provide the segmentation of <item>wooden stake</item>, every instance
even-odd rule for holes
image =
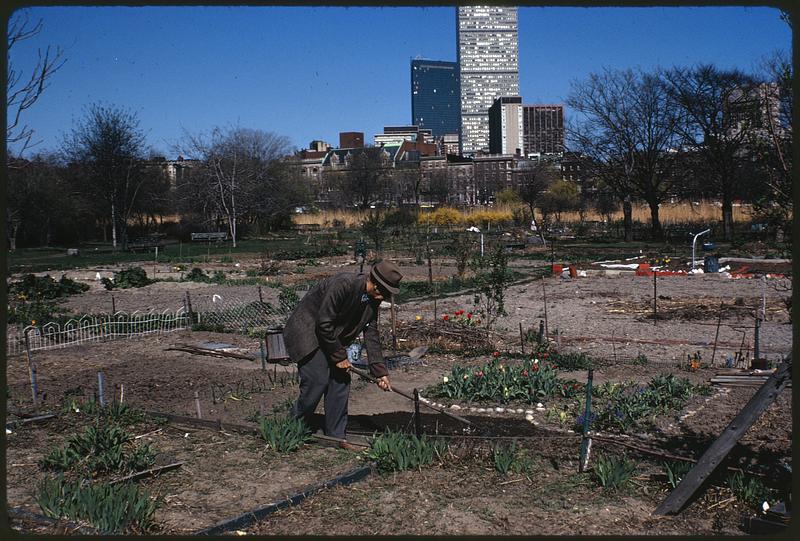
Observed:
[[[521,351],[524,356],[525,353],[524,335],[523,332],[522,323],[520,320],[519,325],[520,340],[521,346]]]
[[[615,345],[615,341],[614,337],[615,333],[615,329],[612,329],[611,341],[614,360],[615,366],[617,362],[617,359]]]
[[[722,316],[723,315],[724,301],[721,301],[720,308],[714,343],[712,354],[711,362],[711,366],[714,367],[715,365],[714,363],[717,346],[718,339]]]
[[[547,305],[545,285],[544,277],[542,277],[542,288],[543,292],[544,310],[545,337],[549,334],[548,328]]]
[[[657,324],[657,272],[653,269],[653,298],[654,302],[653,306],[653,310],[654,326],[658,325]]]
[[[120,397],[119,401],[121,405],[122,404],[124,399],[124,384],[121,383],[120,386]]]
[[[116,314],[116,309],[115,298],[113,294],[111,295],[112,307],[112,315],[115,314]]]
[[[26,330],[25,335],[25,343],[28,362],[29,375],[34,409],[38,411],[38,390],[37,383],[36,368],[32,358],[28,333]]]
[[[194,395],[196,410],[197,417],[198,419],[202,419],[202,415],[201,408],[198,391],[194,391]]]
[[[263,303],[262,289],[260,285],[258,287],[259,302],[262,303]]]
[[[266,361],[265,346],[265,342],[263,338],[262,337],[259,341],[260,345],[260,349],[261,361],[262,371],[266,371]]]
[[[396,328],[396,319],[394,299],[394,295],[392,293],[391,298],[391,315],[392,337],[393,349],[395,353],[397,349]]]
[[[420,417],[419,402],[419,393],[416,387],[413,392],[414,400],[414,417],[415,433],[417,438],[421,438],[422,434],[421,421]]]
[[[101,407],[105,407],[104,384],[104,376],[102,372],[97,372],[98,386],[98,400]]]

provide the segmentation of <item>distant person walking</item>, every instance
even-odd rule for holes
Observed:
[[[369,368],[379,387],[385,391],[392,390],[384,362],[377,325],[379,306],[383,299],[399,292],[399,285],[402,275],[397,265],[389,261],[382,261],[371,268],[369,275],[345,273],[336,274],[321,281],[306,294],[290,316],[283,333],[287,351],[292,361],[297,362],[300,381],[300,393],[291,411],[294,418],[304,418],[309,425],[319,402],[323,396],[325,413],[324,430],[325,435],[345,440],[348,406],[351,377],[348,371],[351,366],[346,349],[363,330],[367,351]],[[352,448],[346,443],[342,443],[342,448]]]

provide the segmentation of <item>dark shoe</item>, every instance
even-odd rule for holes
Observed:
[[[339,444],[339,448],[344,449],[349,451],[358,452],[363,451],[364,447],[349,443],[349,442],[345,441],[341,441]]]

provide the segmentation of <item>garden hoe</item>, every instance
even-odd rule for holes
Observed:
[[[469,425],[470,427],[474,427],[474,425],[471,421],[442,409],[431,405],[420,400],[420,403],[431,409],[460,422]],[[356,368],[351,365],[350,370],[361,377],[373,383],[377,383],[378,380],[365,371]],[[413,396],[392,386],[390,390],[414,402],[415,400]]]

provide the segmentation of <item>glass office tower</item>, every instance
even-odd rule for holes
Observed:
[[[519,95],[517,7],[496,6],[459,6],[457,10],[457,33],[460,86],[461,125],[460,142],[462,154],[472,154],[479,150],[489,151],[489,109],[498,97]]]
[[[455,134],[459,133],[460,117],[460,102],[458,82],[458,64],[454,62],[414,59],[411,63],[411,94],[412,124],[426,129],[430,129],[434,137],[441,137],[446,134]]]

